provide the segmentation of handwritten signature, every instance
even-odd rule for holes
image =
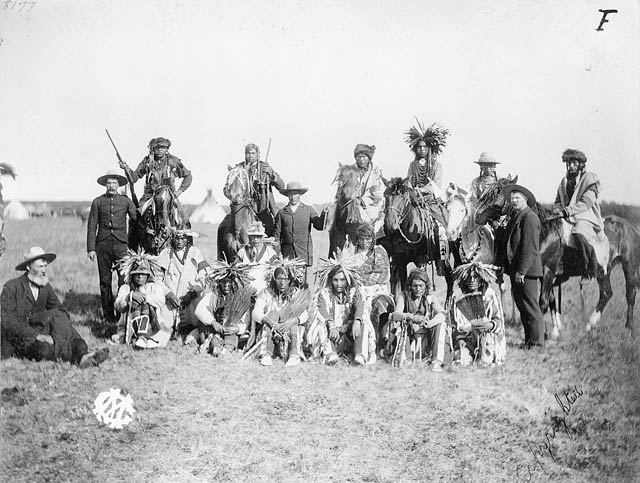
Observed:
[[[585,393],[575,385],[573,387],[560,393],[555,394],[555,400],[562,410],[562,416],[553,416],[551,429],[545,432],[543,441],[533,448],[527,441],[527,445],[534,459],[534,464],[521,464],[516,467],[516,476],[520,479],[527,481],[531,481],[534,471],[539,468],[546,474],[546,470],[543,464],[542,458],[548,455],[554,462],[558,463],[558,459],[552,446],[552,443],[557,433],[563,431],[571,439],[573,439],[573,434],[567,423],[567,419],[575,402]]]
[[[4,10],[13,10],[15,9],[20,12],[24,11],[29,12],[35,6],[37,2],[33,1],[25,1],[7,0],[3,0]]]

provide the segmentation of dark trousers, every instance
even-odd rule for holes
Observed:
[[[515,281],[514,275],[510,275],[513,297],[520,314],[525,334],[525,345],[530,346],[538,345],[544,347],[544,338],[545,328],[542,313],[539,304],[540,290],[541,288],[539,279],[529,278],[525,278],[524,285],[518,285]]]
[[[55,309],[33,313],[29,325],[40,334],[50,335],[54,341],[53,345],[35,340],[31,343],[13,340],[8,341],[3,337],[3,345],[10,345],[10,355],[37,361],[46,360],[59,360],[78,364],[83,356],[88,353],[88,348],[85,342],[71,324],[65,312]],[[9,348],[3,346],[3,353]]]
[[[103,242],[99,242],[96,246],[96,253],[98,265],[102,309],[104,318],[109,322],[116,322],[116,315],[114,309],[114,297],[112,289],[112,271],[117,268],[116,264],[120,260],[127,254],[127,244],[113,238]],[[120,287],[124,282],[122,275],[118,271],[118,286]]]

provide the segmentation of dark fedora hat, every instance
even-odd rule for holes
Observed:
[[[526,196],[527,200],[527,204],[531,207],[535,206],[536,202],[536,198],[532,192],[526,188],[520,185],[516,184],[507,184],[502,189],[503,196],[508,199],[512,192],[519,192]]]

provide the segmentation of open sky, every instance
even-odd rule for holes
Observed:
[[[242,161],[247,141],[271,148],[268,160],[286,181],[298,180],[311,189],[303,199],[312,202],[331,201],[336,189],[330,185],[339,163],[352,163],[355,143],[376,144],[375,161],[386,177],[404,176],[412,155],[402,138],[416,117],[425,123],[439,122],[452,132],[441,158],[445,180],[467,186],[479,169],[473,163],[483,151],[492,151],[501,162],[499,175],[514,174],[544,202],[552,201],[564,170],[560,153],[569,147],[585,151],[589,167],[602,179],[604,199],[638,205],[640,173],[640,1],[456,0],[228,1],[92,0],[37,0],[26,2],[0,1],[0,161],[13,164],[19,175],[16,181],[3,180],[5,199],[89,200],[103,192],[95,178],[118,165],[104,130],[108,127],[126,161],[134,168],[146,153],[149,138],[163,136],[172,139],[171,151],[194,173],[194,183],[182,198],[187,203],[200,202],[209,186],[220,202],[228,165]],[[597,32],[604,8],[618,9]]]

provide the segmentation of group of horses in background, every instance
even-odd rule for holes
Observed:
[[[502,194],[502,187],[517,182],[517,177],[500,178],[478,201],[472,201],[468,193],[452,184],[446,190],[447,198],[444,202],[448,218],[446,229],[449,254],[441,260],[438,242],[433,234],[438,232],[425,226],[425,218],[415,192],[406,179],[396,177],[385,181],[384,227],[377,237],[377,242],[386,248],[390,258],[392,292],[397,293],[406,283],[408,264],[412,263],[421,268],[433,267],[439,264],[447,285],[447,302],[453,294],[453,268],[458,264],[474,260],[490,264],[501,264],[501,233],[510,214],[510,203]],[[544,271],[540,301],[542,312],[551,311],[552,325],[551,337],[558,337],[561,327],[561,285],[570,278],[581,274],[580,259],[562,237],[564,220],[554,217],[550,211],[537,203],[533,211],[541,218],[540,244]],[[600,290],[599,301],[586,326],[587,331],[600,320],[603,310],[612,295],[610,278],[612,269],[620,263],[624,274],[628,307],[626,327],[633,331],[633,312],[636,291],[640,282],[640,231],[620,216],[605,216],[605,233],[609,243],[609,261],[606,267],[599,267],[597,279]],[[363,207],[358,192],[359,178],[358,167],[351,165],[341,165],[335,178],[336,190],[335,205],[329,231],[329,256],[333,256],[348,243],[355,243],[357,229],[363,221]],[[218,234],[219,256],[232,261],[240,247],[247,243],[246,228],[259,219],[251,206],[248,177],[243,169],[235,167],[228,178],[227,190],[231,195],[231,208],[229,216],[220,227]],[[554,287],[558,287],[558,298],[554,292]],[[502,218],[502,224],[493,229]]]

